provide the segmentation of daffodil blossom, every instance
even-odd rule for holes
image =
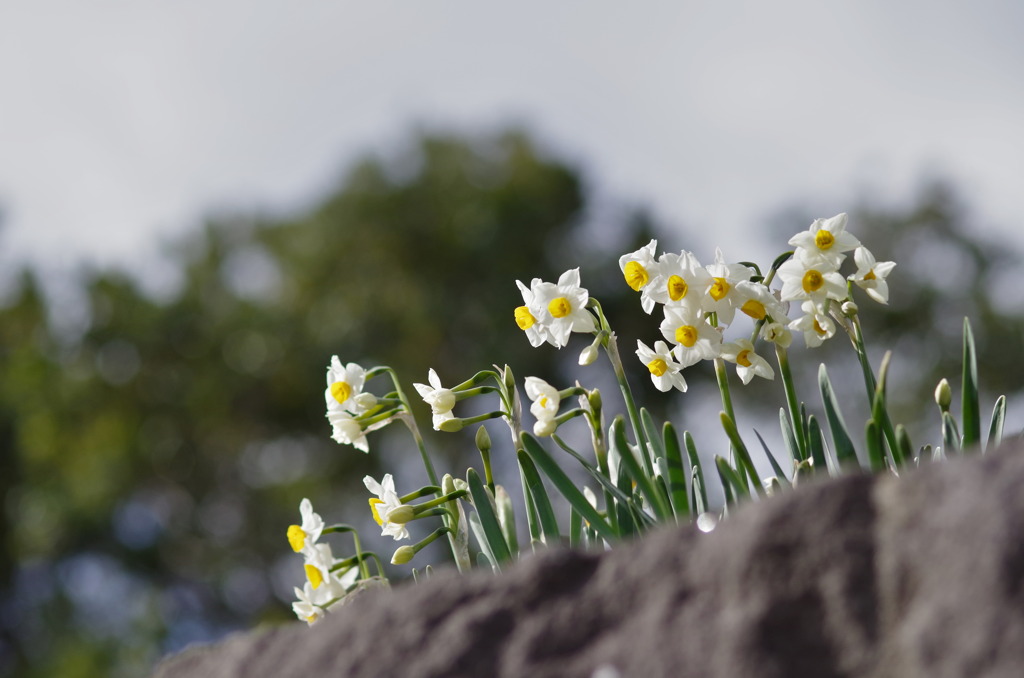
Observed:
[[[805,314],[790,323],[789,328],[794,331],[802,332],[805,343],[808,347],[818,347],[827,339],[831,338],[835,334],[836,328],[834,323],[827,313],[812,301],[806,301],[800,306]]]
[[[328,412],[338,412],[348,410],[358,413],[362,411],[355,399],[361,394],[365,381],[365,371],[362,367],[355,363],[342,364],[336,355],[331,357],[331,363],[327,371],[327,387],[325,391],[325,398]]]
[[[779,322],[774,322],[766,323],[762,326],[760,335],[763,340],[774,343],[783,348],[787,348],[791,345],[792,339],[792,334],[790,330],[787,326],[790,321],[786,318],[786,324]]]
[[[287,536],[290,544],[295,552],[303,552],[311,548],[318,540],[324,528],[324,523],[320,516],[313,511],[312,505],[309,499],[305,498],[300,502],[300,513],[302,520],[301,525],[290,525],[287,531]]]
[[[802,251],[804,255],[811,259],[820,258],[830,263],[833,269],[837,269],[845,257],[843,253],[854,249],[860,245],[859,240],[845,230],[847,221],[847,216],[844,212],[833,217],[816,219],[810,226],[808,230],[797,234],[787,242]]]
[[[749,280],[753,272],[749,267],[741,264],[727,264],[720,248],[716,248],[715,262],[705,267],[711,278],[711,282],[703,298],[702,305],[703,310],[708,313],[716,312],[719,324],[728,325],[732,323],[737,307],[737,296],[734,289],[738,283]]]
[[[359,572],[357,567],[351,567],[340,578],[334,572],[328,572],[329,576],[315,589],[307,579],[302,589],[295,587],[294,590],[297,600],[292,603],[292,608],[297,617],[311,625],[318,621],[329,612],[331,603],[345,595],[346,590],[356,582]]]
[[[534,278],[529,288],[517,279],[516,283],[520,290],[525,304],[515,309],[515,319],[517,324],[526,334],[532,346],[537,347],[550,340],[547,327],[539,321],[532,310],[536,294],[536,288],[543,282],[538,278]]]
[[[664,310],[665,316],[660,326],[663,337],[675,345],[673,353],[681,367],[687,367],[705,359],[712,359],[718,355],[718,348],[722,341],[720,332],[707,323],[699,312],[686,307],[677,307],[665,306]]]
[[[887,304],[889,295],[886,278],[894,268],[896,264],[890,261],[878,263],[872,253],[866,247],[858,247],[854,252],[854,258],[858,270],[848,278],[864,290],[871,298],[880,303]]]
[[[667,305],[700,308],[705,293],[712,283],[711,276],[692,253],[685,251],[678,253],[665,253],[659,258],[657,272],[650,285],[643,291],[643,295],[650,298],[652,309],[655,302]],[[650,313],[646,305],[644,310]]]
[[[555,420],[557,416],[560,404],[560,396],[558,390],[540,378],[532,377],[527,377],[525,381],[525,387],[527,395],[532,401],[530,411],[536,419],[534,430],[535,434],[542,437],[552,434],[557,426]]]
[[[305,557],[304,569],[308,580],[314,590],[319,589],[325,582],[329,585],[333,584],[330,570],[336,563],[328,543],[319,543],[302,553]]]
[[[782,282],[781,297],[782,301],[809,300],[820,306],[828,299],[842,301],[847,297],[846,282],[842,275],[837,272],[831,262],[825,259],[804,254],[803,250],[797,250],[794,256],[781,265],[778,270],[778,275]]]
[[[619,258],[619,266],[629,287],[635,291],[640,291],[649,284],[657,272],[658,266],[654,259],[657,241],[652,239],[647,245],[631,253],[623,255]],[[648,295],[644,294],[641,300],[642,307],[649,314],[653,308],[654,302]]]
[[[393,510],[403,505],[395,490],[394,480],[391,474],[386,474],[379,483],[370,476],[364,476],[364,486],[377,497],[369,499],[369,503],[374,520],[382,527],[382,535],[392,537],[395,541],[409,538],[409,533],[405,525],[388,521],[387,516]]]
[[[593,315],[585,309],[590,296],[587,290],[580,286],[579,269],[572,269],[562,274],[557,283],[540,282],[534,289],[534,299],[529,309],[547,330],[546,340],[558,348],[567,345],[570,332],[580,332],[587,333],[596,331],[596,322]]]
[[[744,385],[749,384],[755,375],[770,380],[774,380],[774,371],[764,358],[757,354],[751,341],[747,339],[740,339],[736,341],[723,344],[721,348],[720,358],[737,365],[737,373]]]
[[[369,452],[368,442],[362,425],[349,413],[345,411],[333,411],[329,410],[326,415],[333,429],[332,438],[340,444],[349,444],[364,452]]]
[[[439,430],[442,422],[455,418],[452,410],[457,401],[456,395],[449,389],[443,387],[435,370],[431,368],[428,374],[429,385],[415,382],[413,385],[425,402],[431,406],[433,426],[434,430]]]
[[[675,388],[684,393],[687,389],[687,385],[682,373],[682,366],[675,359],[666,343],[660,340],[655,342],[653,350],[643,342],[638,340],[636,354],[640,360],[649,370],[653,383],[660,391],[665,392]]]
[[[767,319],[782,323],[788,323],[789,319],[786,314],[785,305],[777,299],[770,289],[763,284],[746,281],[742,281],[735,284],[736,306],[741,312],[757,321]]]

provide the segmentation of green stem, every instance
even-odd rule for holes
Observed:
[[[609,333],[604,343],[604,347],[612,365],[617,380],[624,398],[628,414],[635,437],[641,450],[641,456],[646,471],[649,477],[654,477],[654,465],[646,436],[640,423],[638,412],[619,354],[614,333]]]
[[[717,382],[720,392],[724,411],[735,424],[736,420],[733,408],[728,380],[728,376],[724,360],[720,358],[715,358],[714,363]],[[736,450],[734,445],[730,442],[730,452],[729,465],[736,469]]]
[[[858,316],[854,316],[852,320],[854,331],[853,344],[861,365],[867,391],[869,404],[874,403],[877,382],[868,358],[861,325]],[[880,424],[889,449],[892,461],[897,466],[901,466],[902,456],[896,441],[895,431],[888,413],[887,408],[882,408],[882,420]]]
[[[792,429],[797,446],[800,459],[794,460],[798,463],[808,458],[807,449],[807,438],[800,412],[793,379],[786,349],[777,343],[775,343],[776,354],[785,391]]]

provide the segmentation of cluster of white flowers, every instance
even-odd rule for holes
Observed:
[[[333,429],[332,438],[339,443],[352,445],[366,453],[369,449],[363,425],[357,418],[360,414],[364,414],[376,406],[377,400],[374,394],[362,391],[366,380],[366,371],[356,363],[342,364],[337,356],[332,356],[331,363],[327,371],[327,386],[325,393],[327,417]]]
[[[557,283],[544,282],[537,278],[532,279],[529,289],[521,281],[515,281],[523,296],[524,305],[515,309],[515,321],[525,332],[532,346],[539,346],[546,342],[560,348],[567,344],[571,332],[593,333],[597,328],[595,317],[586,309],[589,298],[589,292],[580,285],[579,268],[567,271],[561,275]]]
[[[370,492],[377,496],[369,499],[370,508],[375,522],[382,527],[382,536],[390,536],[396,541],[409,538],[409,533],[405,525],[411,517],[408,512],[411,508],[402,503],[396,492],[393,478],[391,474],[385,474],[380,484],[370,476],[364,476],[364,484]]]
[[[345,595],[346,590],[355,582],[358,575],[358,568],[354,566],[339,574],[331,569],[339,563],[333,556],[330,545],[318,542],[324,528],[324,523],[320,516],[314,512],[311,503],[308,499],[303,499],[300,505],[301,525],[291,525],[287,532],[288,540],[293,550],[305,558],[304,568],[307,579],[302,589],[294,588],[297,599],[292,606],[297,617],[311,625],[320,619],[334,601]]]
[[[830,303],[848,300],[847,280],[838,272],[848,251],[853,250],[858,269],[848,279],[864,289],[871,298],[881,303],[888,303],[887,276],[896,264],[876,261],[873,255],[845,230],[847,215],[841,214],[831,218],[815,220],[808,230],[795,236],[788,242],[795,247],[794,255],[777,269],[782,288],[773,292],[749,265],[727,262],[718,248],[713,263],[704,267],[692,252],[666,253],[655,259],[657,240],[621,257],[618,263],[627,284],[641,295],[641,306],[650,315],[658,303],[664,307],[660,331],[665,340],[655,342],[653,349],[640,340],[636,354],[649,370],[655,386],[662,391],[687,389],[681,370],[703,360],[718,358],[736,364],[737,374],[745,385],[756,376],[773,380],[775,372],[764,358],[756,353],[752,339],[724,342],[724,329],[733,324],[738,312],[761,324],[757,338],[788,348],[794,331],[801,332],[808,346],[818,346],[837,331],[830,313]],[[788,315],[790,302],[799,302],[802,315],[794,320]]]

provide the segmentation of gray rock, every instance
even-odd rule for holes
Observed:
[[[553,550],[521,562],[501,575],[438,576],[425,583],[366,593],[310,629],[301,623],[234,636],[215,646],[190,650],[162,662],[156,678],[287,678],[293,676],[405,677],[508,676],[605,678],[691,676],[703,678],[893,676],[905,677],[1024,676],[1024,449],[1004,450],[905,472],[903,478],[856,476],[804,486],[783,496],[746,505],[708,535],[689,526],[659,530],[634,543],[600,554]]]

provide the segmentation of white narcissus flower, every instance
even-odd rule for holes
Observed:
[[[715,262],[705,267],[711,278],[711,282],[706,294],[703,298],[702,305],[703,310],[708,313],[715,312],[720,325],[728,325],[732,323],[737,306],[737,298],[735,292],[735,287],[739,282],[749,281],[753,271],[745,265],[726,263],[724,256],[720,248],[716,248]]]
[[[642,294],[650,298],[650,305],[652,309],[655,302],[665,305],[700,307],[705,293],[712,283],[711,276],[691,252],[683,251],[678,254],[666,253],[659,258],[657,274]],[[650,313],[646,305],[645,310]]]
[[[342,364],[336,355],[331,357],[331,363],[327,371],[327,387],[325,391],[325,398],[328,412],[349,410],[362,411],[354,399],[361,394],[365,381],[365,371],[362,367],[355,363]]]
[[[570,333],[575,332],[589,333],[596,331],[596,322],[593,315],[585,309],[590,296],[587,290],[580,286],[579,268],[564,272],[556,283],[541,282],[534,290],[534,299],[529,311],[547,328],[547,341],[559,348],[567,345]]]
[[[527,377],[525,381],[525,387],[527,395],[532,401],[530,411],[537,420],[534,427],[534,433],[540,437],[551,435],[557,427],[556,419],[560,405],[560,396],[559,391],[542,379],[534,377]]]
[[[636,353],[641,362],[648,368],[654,384],[660,391],[665,392],[675,388],[683,392],[687,391],[687,384],[681,372],[683,367],[676,361],[665,341],[656,341],[653,350],[639,339]]]
[[[346,590],[358,579],[359,571],[357,566],[349,569],[339,578],[334,572],[315,589],[309,581],[305,582],[302,589],[294,588],[297,600],[292,604],[292,608],[297,617],[311,625],[328,613],[333,602],[345,595]]]
[[[847,298],[846,280],[835,269],[831,262],[825,259],[804,254],[803,250],[797,250],[793,257],[782,264],[777,271],[782,283],[781,297],[782,301],[809,300],[820,306],[828,299],[841,301]]]
[[[409,533],[404,523],[396,523],[388,521],[387,516],[393,510],[403,506],[402,502],[396,492],[393,478],[391,474],[386,474],[379,483],[370,476],[364,476],[364,484],[369,491],[377,496],[368,500],[374,520],[382,527],[382,535],[391,536],[395,541],[409,538]]]
[[[770,380],[774,380],[774,371],[764,358],[760,356],[755,352],[752,342],[747,339],[739,339],[738,341],[722,344],[720,358],[737,365],[737,373],[745,386],[756,376]]]
[[[800,249],[804,255],[811,259],[818,258],[825,260],[831,265],[832,269],[837,269],[845,257],[843,253],[854,249],[860,245],[858,239],[846,231],[847,214],[841,213],[833,217],[825,219],[821,218],[815,220],[806,231],[799,233],[791,238],[788,243]]]
[[[657,272],[657,264],[654,259],[657,241],[652,239],[647,245],[631,253],[623,255],[619,258],[619,265],[627,284],[635,291],[641,291],[651,280]],[[644,295],[641,302],[645,312],[650,313],[653,308],[653,302],[648,296]]]
[[[288,541],[295,552],[302,552],[310,548],[318,541],[324,527],[324,523],[321,517],[314,512],[310,501],[305,497],[300,503],[300,513],[302,520],[301,525],[290,525],[287,531]]]
[[[858,268],[856,272],[848,278],[863,289],[871,298],[880,303],[887,305],[889,294],[886,278],[894,268],[896,264],[890,261],[878,263],[872,253],[866,247],[858,247],[854,252],[854,258]]]
[[[788,323],[789,319],[786,314],[785,305],[777,299],[770,289],[763,284],[746,281],[740,281],[735,286],[735,303],[738,310],[757,321],[767,319],[777,322]]]
[[[454,418],[452,410],[457,401],[456,395],[449,389],[443,387],[435,370],[431,368],[428,373],[429,385],[415,382],[413,385],[425,402],[431,406],[433,426],[434,430],[440,430],[440,426],[443,422]]]
[[[700,312],[687,307],[664,306],[665,317],[660,326],[663,336],[675,345],[673,353],[681,367],[687,367],[705,359],[712,359],[718,355],[718,348],[722,340],[720,332],[706,322]]]
[[[790,319],[786,318],[786,324],[779,322],[775,322],[765,323],[761,329],[761,338],[784,348],[788,348],[791,344],[792,340],[792,334],[787,325]]]
[[[789,328],[794,331],[802,332],[805,343],[808,347],[817,347],[835,334],[836,328],[834,323],[827,313],[812,301],[806,301],[800,306],[805,314],[790,323]]]
[[[369,452],[368,442],[361,424],[352,415],[345,411],[334,411],[328,410],[327,417],[333,429],[332,439],[341,444],[350,444],[364,452]]]
[[[317,543],[303,553],[305,560],[304,568],[308,581],[314,590],[318,589],[326,583],[330,587],[333,583],[330,568],[337,564],[332,554],[330,545],[325,543]]]
[[[549,340],[549,334],[546,326],[539,321],[532,309],[534,305],[537,287],[543,282],[538,277],[531,280],[531,285],[528,289],[523,283],[517,280],[516,283],[520,290],[525,304],[515,309],[515,319],[519,328],[525,332],[532,346],[537,347]]]

